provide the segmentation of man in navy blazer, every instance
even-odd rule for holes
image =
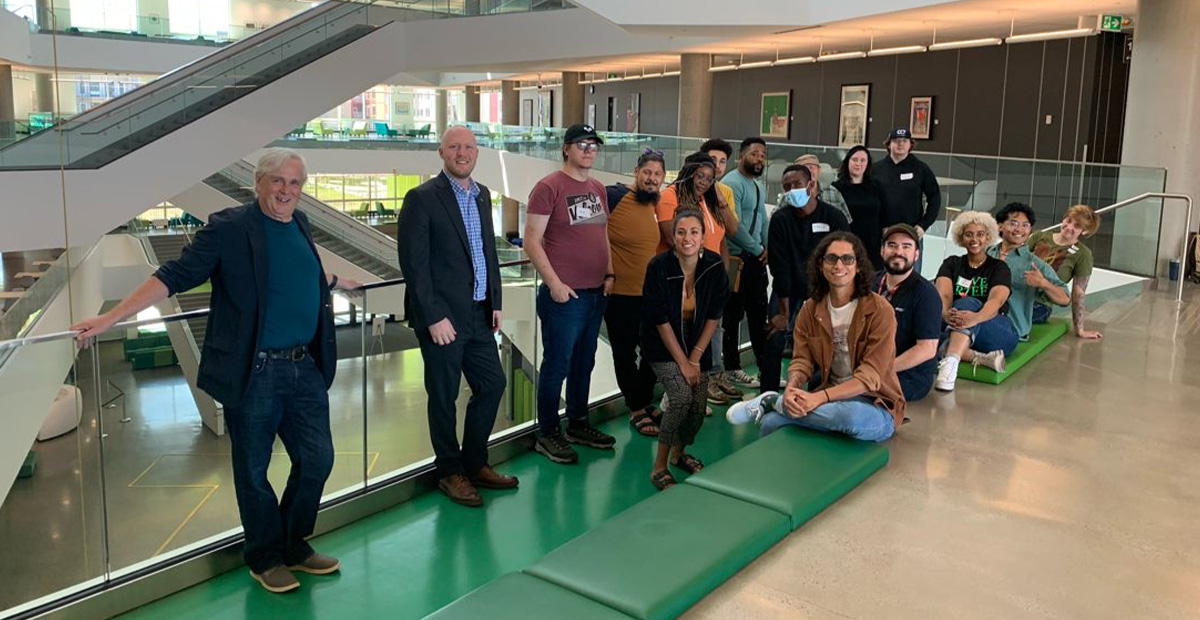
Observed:
[[[340,570],[338,559],[315,552],[304,539],[312,534],[324,484],[332,469],[334,454],[329,421],[328,389],[332,383],[337,360],[331,294],[331,289],[354,290],[362,285],[324,272],[304,214],[295,210],[307,175],[304,158],[290,149],[269,149],[258,162],[255,174],[256,202],[215,212],[178,259],[166,263],[113,310],[72,326],[82,344],[120,321],[172,295],[211,281],[210,313],[196,384],[222,404],[232,450],[235,490],[245,535],[244,558],[254,578],[270,592],[285,592],[301,586],[291,571],[326,574]],[[276,434],[281,438],[293,465],[280,502],[266,477]]]
[[[471,179],[479,151],[472,131],[460,126],[445,131],[438,150],[444,164],[442,173],[406,193],[399,216],[397,241],[400,266],[407,284],[406,296],[410,324],[416,333],[424,362],[424,377],[428,398],[428,421],[440,488],[455,503],[476,507],[483,505],[477,488],[516,488],[518,479],[498,473],[488,465],[487,444],[506,385],[494,338],[501,326],[501,286],[491,214],[490,190]],[[473,394],[467,407],[462,444],[457,441],[455,404],[464,374]]]

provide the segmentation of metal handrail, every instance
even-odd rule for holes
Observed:
[[[105,332],[115,329],[128,329],[153,324],[183,321],[206,316],[210,313],[210,309],[203,308],[195,310],[146,319],[139,319],[116,323]],[[11,348],[15,348],[28,345],[75,338],[78,332],[66,330],[33,336],[0,341],[0,351]],[[405,278],[400,278],[368,283],[364,284],[358,291],[367,291],[405,283]],[[531,264],[530,258],[499,263],[499,268]]]

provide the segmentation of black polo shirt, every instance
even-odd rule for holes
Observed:
[[[887,298],[894,308],[897,325],[895,340],[897,357],[915,346],[918,340],[938,340],[942,330],[942,301],[934,285],[914,271],[893,291],[888,290],[884,284],[885,271],[876,272],[872,282],[872,290]],[[936,357],[899,373],[902,383],[906,380],[918,383],[928,382],[931,387],[937,371]]]

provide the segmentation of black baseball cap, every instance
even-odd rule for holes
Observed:
[[[584,139],[593,139],[599,144],[603,144],[603,141],[591,125],[581,124],[576,124],[567,128],[564,137],[563,144],[569,144],[577,142]]]
[[[887,228],[884,232],[882,237],[885,242],[892,235],[897,233],[904,234],[912,238],[914,242],[920,244],[920,238],[916,229],[911,225],[902,223],[898,223]]]
[[[893,139],[912,139],[911,133],[907,127],[897,127],[890,132],[887,140],[889,141]]]

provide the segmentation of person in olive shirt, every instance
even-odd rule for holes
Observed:
[[[907,127],[899,127],[891,131],[885,143],[888,155],[876,161],[871,174],[883,187],[886,198],[886,211],[882,212],[881,227],[887,227],[897,223],[904,223],[914,226],[922,237],[927,229],[936,221],[941,207],[941,191],[936,177],[930,167],[911,153],[915,144]],[[920,273],[921,261],[914,268]]]
[[[768,234],[768,245],[771,249],[768,262],[773,281],[773,298],[779,307],[768,323],[768,340],[760,373],[760,393],[780,389],[782,355],[787,346],[796,311],[808,296],[808,259],[813,250],[829,232],[850,230],[844,215],[833,206],[819,200],[817,186],[808,168],[799,164],[793,164],[784,169],[781,181],[785,193],[783,201],[771,218]]]
[[[1089,247],[1081,243],[1081,238],[1093,235],[1100,225],[1100,218],[1091,207],[1082,204],[1071,207],[1066,213],[1059,230],[1055,232],[1041,231],[1032,234],[1027,243],[1035,255],[1045,261],[1054,269],[1062,281],[1071,284],[1070,300],[1075,336],[1085,339],[1101,339],[1103,334],[1099,331],[1086,329],[1084,325],[1087,287],[1093,270],[1094,261],[1092,252]],[[1044,323],[1052,312],[1043,298],[1034,303],[1033,323]]]

